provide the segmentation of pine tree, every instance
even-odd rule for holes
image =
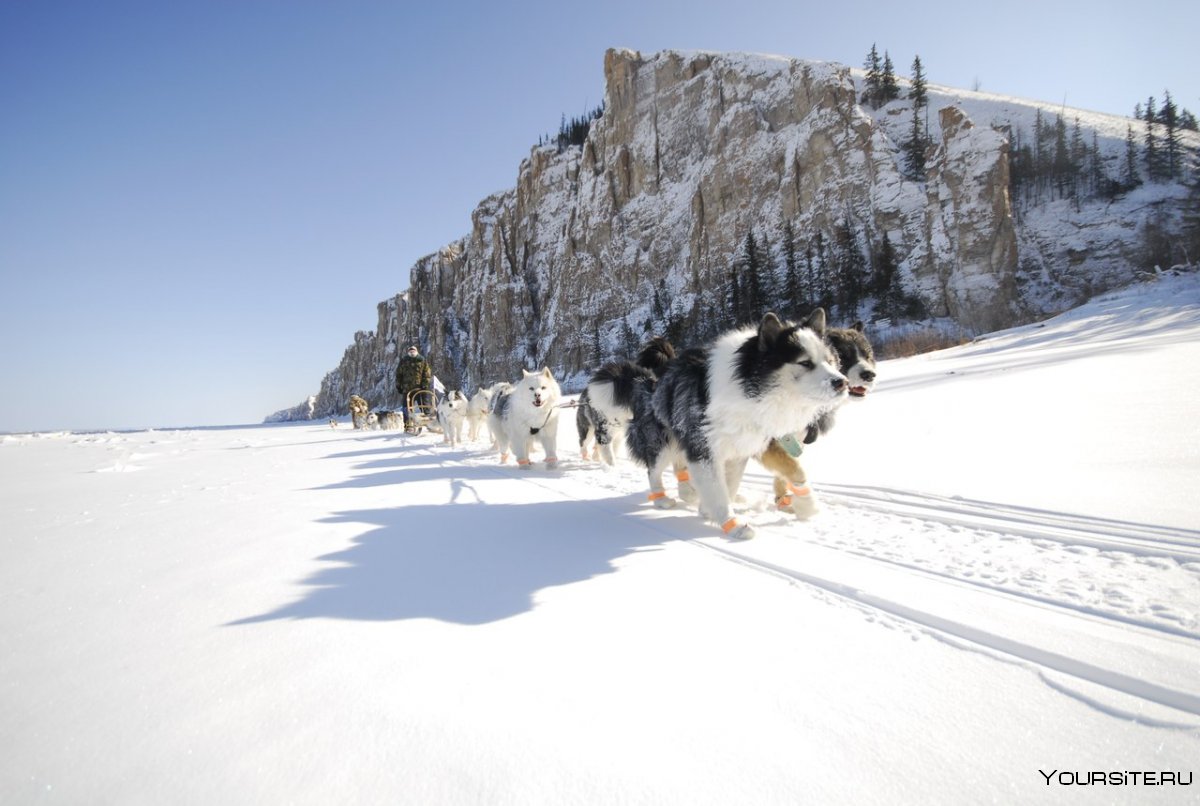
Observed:
[[[1159,151],[1156,134],[1154,128],[1157,116],[1155,99],[1151,95],[1144,110],[1144,120],[1146,128],[1145,135],[1145,155],[1147,176],[1152,183],[1162,180],[1164,174],[1163,161]]]
[[[833,287],[829,257],[829,252],[824,234],[820,229],[815,233],[813,249],[814,290],[817,306],[829,310],[833,304]]]
[[[1127,132],[1125,154],[1125,164],[1122,179],[1122,185],[1125,190],[1131,190],[1142,184],[1137,165],[1137,146],[1135,136],[1131,125],[1127,125]]]
[[[891,244],[889,235],[884,232],[884,236],[872,259],[872,269],[870,281],[866,289],[871,293],[882,296],[891,284],[893,276],[897,268],[894,249]]]
[[[764,297],[763,303],[766,310],[780,310],[785,302],[780,268],[774,248],[765,234],[759,243],[761,266],[761,281]]]
[[[1065,122],[1060,114],[1056,119],[1054,127],[1054,153],[1052,170],[1059,198],[1063,198],[1066,194],[1066,188],[1070,181],[1073,172],[1067,143],[1066,128]]]
[[[1047,124],[1040,108],[1035,110],[1034,154],[1034,162],[1032,176],[1033,180],[1034,202],[1040,202],[1043,191],[1050,181],[1053,174],[1053,143],[1054,131],[1053,126]]]
[[[554,140],[557,150],[560,154],[571,146],[581,146],[586,140],[592,122],[603,115],[604,107],[603,103],[578,118],[573,118],[568,122],[564,113],[561,117],[558,135]]]
[[[914,57],[912,65],[912,75],[910,85],[909,98],[912,102],[915,110],[925,107],[928,103],[927,84],[922,65],[919,55]]]
[[[1009,149],[1010,172],[1010,195],[1014,202],[1028,202],[1028,185],[1033,176],[1033,167],[1034,161],[1031,149],[1025,142],[1020,129],[1013,129],[1010,134]]]
[[[801,282],[796,249],[794,228],[791,222],[787,220],[783,227],[783,240],[781,246],[784,264],[784,276],[782,294],[784,307],[796,316],[801,316],[804,307],[801,292]]]
[[[677,298],[672,306],[668,316],[666,324],[663,330],[663,334],[668,341],[674,344],[679,344],[685,341],[685,334],[688,318],[684,313],[681,304]]]
[[[887,51],[885,49],[882,72],[880,78],[880,92],[882,103],[886,103],[899,98],[900,92],[893,64]]]
[[[927,89],[920,58],[915,56],[912,67],[913,71],[909,96],[913,106],[913,112],[909,137],[901,145],[901,151],[904,158],[904,175],[914,181],[923,181],[925,173],[926,152],[929,144],[927,125],[922,127],[921,112],[928,102]]]
[[[592,366],[597,367],[604,363],[605,356],[600,335],[598,323],[593,323],[591,359]]]
[[[898,268],[894,250],[886,233],[875,256],[872,280],[872,290],[877,296],[879,301],[876,311],[879,316],[890,319],[900,316],[903,308],[903,290],[900,284]]]
[[[745,282],[743,286],[743,300],[745,319],[751,322],[756,320],[764,313],[765,299],[762,277],[763,272],[762,257],[758,244],[752,229],[747,232],[744,244],[743,262]]]
[[[632,356],[636,354],[639,348],[639,342],[629,322],[628,317],[622,317],[620,336],[621,344],[623,354],[627,356]]]
[[[1078,198],[1080,194],[1080,184],[1087,163],[1088,149],[1083,137],[1079,119],[1076,115],[1073,122],[1069,149],[1072,191],[1072,195]]]
[[[909,138],[901,144],[901,152],[904,158],[904,176],[913,181],[923,181],[925,177],[926,154],[929,143],[922,129],[920,118],[920,108],[914,106],[911,123]]]
[[[799,313],[806,314],[811,309],[820,306],[820,297],[816,260],[811,242],[805,244],[804,267],[805,286],[807,290],[804,299],[804,305],[799,309]]]
[[[1164,142],[1165,153],[1163,157],[1164,167],[1164,178],[1172,180],[1178,179],[1182,172],[1182,150],[1178,130],[1178,109],[1168,91],[1164,91],[1164,99],[1163,106],[1160,116],[1165,129]]]
[[[784,268],[780,263],[783,257],[776,257],[775,248],[764,234],[760,247],[762,251],[762,261],[764,268],[763,279],[766,284],[767,294],[768,311],[782,311],[787,303],[787,298],[784,293]]]
[[[863,95],[863,102],[872,106],[878,105],[881,96],[882,76],[882,66],[876,45],[873,43],[870,51],[864,63],[864,67],[866,71],[865,82],[865,89]]]
[[[744,323],[742,295],[736,266],[731,266],[728,278],[727,292],[728,306],[725,316],[726,320],[724,327],[736,326]]]
[[[862,300],[865,282],[866,264],[858,245],[857,235],[852,224],[848,219],[844,219],[835,229],[834,251],[837,276],[836,302],[841,315],[846,318],[851,318],[856,315],[858,306]]]
[[[1107,178],[1104,171],[1097,131],[1093,129],[1092,141],[1088,157],[1090,191],[1094,195],[1106,192]]]

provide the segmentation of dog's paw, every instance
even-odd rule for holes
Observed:
[[[721,531],[731,540],[747,540],[753,538],[756,534],[754,529],[747,524],[739,523],[735,517],[730,517],[722,523],[719,522]]]
[[[807,496],[792,496],[791,509],[796,518],[802,520],[806,520],[816,515],[820,510],[814,497],[811,494]]]
[[[695,504],[698,500],[698,494],[694,486],[688,481],[680,481],[678,487],[678,492],[679,498],[688,504]]]
[[[725,534],[731,540],[748,540],[754,538],[756,534],[755,530],[748,524],[740,524]]]
[[[668,497],[659,497],[652,501],[653,505],[656,509],[665,510],[676,508],[677,502],[675,499]]]

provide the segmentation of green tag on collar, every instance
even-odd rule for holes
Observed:
[[[800,456],[803,450],[803,446],[797,438],[795,434],[789,434],[776,440],[787,453],[794,458]]]

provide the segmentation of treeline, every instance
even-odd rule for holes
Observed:
[[[1164,91],[1164,98],[1161,109],[1156,108],[1156,99],[1150,95],[1143,110],[1140,104],[1135,106],[1134,117],[1143,121],[1142,152],[1146,177],[1150,182],[1177,181],[1184,179],[1188,168],[1186,150],[1181,144],[1179,134],[1181,130],[1197,131],[1197,119],[1191,112],[1176,105],[1169,91]],[[1127,143],[1132,140],[1132,127],[1128,128]]]
[[[896,251],[886,235],[874,243],[848,219],[842,220],[827,233],[817,229],[810,238],[799,236],[792,222],[784,222],[773,243],[766,233],[750,229],[732,258],[722,282],[704,292],[691,310],[685,310],[662,279],[653,290],[649,316],[640,323],[624,318],[620,325],[618,349],[626,355],[634,355],[647,334],[662,334],[677,345],[703,342],[729,328],[757,323],[766,312],[773,311],[796,320],[817,307],[824,307],[835,321],[849,322],[862,318],[920,320],[928,315],[920,299],[903,288]],[[593,358],[605,359],[597,326],[591,335]]]
[[[799,237],[792,222],[784,222],[777,243],[771,244],[766,235],[748,231],[730,266],[723,290],[724,321],[719,322],[721,328],[756,322],[768,310],[785,312],[795,317],[822,306],[835,317],[849,321],[861,317],[869,306],[872,319],[919,319],[926,315],[921,302],[905,290],[901,281],[897,256],[887,234],[875,243],[848,218],[840,221],[827,233],[818,229],[809,237]]]
[[[592,122],[603,116],[604,106],[603,101],[600,105],[578,117],[574,117],[568,120],[564,113],[561,119],[557,136],[545,135],[539,138],[538,146],[553,145],[559,154],[563,153],[569,146],[582,146],[588,135]]]
[[[864,105],[876,108],[905,97],[912,102],[912,114],[908,135],[900,144],[902,159],[902,171],[906,178],[915,181],[923,180],[925,171],[926,155],[931,142],[928,124],[928,103],[927,84],[924,68],[919,55],[914,56],[909,79],[909,90],[907,96],[902,95],[891,58],[887,51],[880,57],[877,46],[873,44],[864,62],[865,76],[864,89],[859,101]]]
[[[1095,198],[1112,199],[1145,183],[1183,182],[1187,180],[1195,158],[1181,142],[1180,131],[1196,127],[1195,117],[1188,112],[1178,110],[1167,92],[1162,110],[1156,111],[1154,97],[1150,98],[1144,110],[1137,106],[1142,122],[1139,133],[1132,124],[1128,124],[1124,147],[1118,159],[1106,159],[1101,151],[1096,132],[1086,137],[1076,116],[1069,128],[1062,114],[1049,121],[1038,109],[1032,135],[1019,129],[1010,131],[1010,187],[1012,199],[1029,205],[1065,198],[1079,200]]]
[[[1160,106],[1152,95],[1145,104],[1135,105],[1133,118],[1142,121],[1141,133],[1129,125],[1123,159],[1114,171],[1101,156],[1096,132],[1085,138],[1076,117],[1069,132],[1062,115],[1051,123],[1039,113],[1032,136],[1019,130],[1011,131],[1011,176],[1013,195],[1033,204],[1051,198],[1112,198],[1147,182],[1186,181],[1190,165],[1187,154],[1179,139],[1180,130],[1199,130],[1196,115],[1178,106],[1167,90]],[[929,145],[927,81],[919,55],[913,58],[907,96],[902,93],[890,54],[885,50],[881,56],[874,42],[864,61],[865,79],[860,103],[875,108],[906,98],[912,102],[912,118],[907,137],[900,143],[903,173],[911,180],[923,179],[926,155]]]

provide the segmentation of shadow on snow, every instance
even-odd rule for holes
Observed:
[[[605,530],[602,525],[580,523],[586,504],[574,501],[515,504],[487,504],[472,502],[473,490],[464,479],[451,480],[455,502],[338,513],[322,522],[368,524],[376,527],[357,537],[349,548],[316,559],[328,565],[301,582],[310,591],[300,600],[263,614],[231,622],[234,626],[281,619],[334,618],[375,621],[427,618],[468,625],[489,623],[530,611],[537,591],[613,572],[615,560],[634,551],[671,539],[642,529]]]

